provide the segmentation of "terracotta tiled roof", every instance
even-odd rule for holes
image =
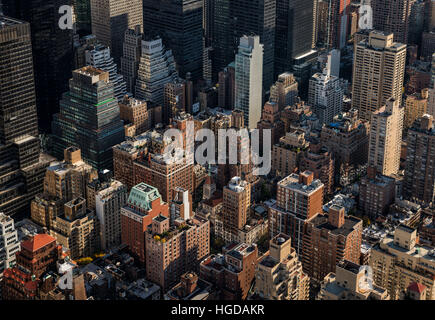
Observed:
[[[21,247],[29,251],[34,252],[56,240],[51,236],[47,234],[37,234],[29,240],[22,241],[21,243]]]
[[[414,282],[413,282],[408,286],[408,290],[419,293],[422,293],[426,288],[426,286],[422,284]]]

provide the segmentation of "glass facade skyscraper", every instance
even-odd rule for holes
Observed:
[[[234,21],[235,49],[239,44],[238,39],[246,35],[250,36],[257,35],[260,37],[260,43],[262,43],[264,47],[263,66],[263,85],[264,91],[268,91],[270,87],[274,82],[274,62],[276,22],[276,4],[277,0],[238,0],[236,1],[232,1],[231,6],[232,14]]]
[[[317,0],[276,0],[276,31],[275,36],[275,75],[292,70],[293,60],[304,55],[309,53],[314,48],[315,13]]]
[[[0,211],[10,215],[25,213],[29,208],[30,201],[36,194],[42,191],[42,182],[45,169],[48,165],[50,158],[40,154],[40,141],[38,137],[35,88],[32,57],[32,51],[30,27],[28,23],[0,15],[0,169]]]
[[[114,87],[113,83],[109,81],[109,73],[93,67],[89,66],[73,71],[73,77],[70,81],[70,91],[64,94],[60,103],[60,112],[54,116],[52,127],[54,143],[54,153],[58,158],[62,158],[63,151],[68,147],[73,146],[80,148],[84,160],[98,170],[113,169],[112,156],[112,147],[117,144],[123,141],[125,137],[123,123],[121,119],[117,100],[114,94]]]
[[[185,78],[187,72],[191,72],[192,80],[196,80],[202,77],[203,39],[203,0],[144,0],[143,5],[144,23],[143,28],[144,32],[162,37],[164,43],[167,48],[172,50],[177,64],[178,71],[181,77]]]
[[[53,114],[58,112],[59,100],[63,92],[67,91],[68,85],[68,80],[71,75],[73,55],[72,45],[73,31],[68,29],[62,30],[59,26],[58,21],[62,15],[59,12],[59,8],[64,5],[72,5],[72,0],[3,0],[5,5],[3,9],[6,16],[10,16],[30,23],[31,27],[32,46],[36,92],[36,102],[38,113],[38,122],[40,130],[46,132],[50,130],[50,125]]]

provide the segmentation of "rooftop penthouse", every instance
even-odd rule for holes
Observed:
[[[294,173],[290,174],[290,175],[278,182],[279,187],[284,187],[282,188],[290,189],[308,196],[322,188],[324,186],[322,182],[318,179],[314,179],[312,171],[306,171],[300,174]]]
[[[152,202],[157,199],[161,199],[161,196],[157,188],[151,186],[144,183],[140,183],[132,188],[129,196],[127,201],[128,205],[132,207],[141,211],[146,212],[152,209]]]
[[[237,177],[237,176],[232,178],[228,185],[228,188],[232,191],[239,193],[239,192],[243,192],[249,184],[247,181],[241,179],[241,177]]]

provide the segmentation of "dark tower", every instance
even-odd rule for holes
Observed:
[[[144,22],[143,29],[145,33],[155,33],[162,37],[164,43],[167,48],[172,50],[177,64],[179,74],[183,79],[189,71],[193,80],[197,80],[202,77],[203,37],[203,0],[143,0],[143,6]]]
[[[32,198],[38,193],[42,191],[42,181],[49,159],[45,156],[40,156],[40,142],[38,136],[36,105],[30,27],[28,23],[0,15],[0,169],[0,211],[10,215],[26,212]]]

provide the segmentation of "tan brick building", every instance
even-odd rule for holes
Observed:
[[[435,252],[433,248],[422,246],[417,243],[417,230],[403,225],[396,228],[393,236],[387,236],[371,250],[370,265],[373,270],[374,280],[375,284],[387,289],[391,299],[396,300],[402,295],[413,281],[427,287],[427,300],[435,300],[435,290],[434,286],[435,276]]]
[[[260,298],[270,300],[308,300],[309,294],[309,277],[303,272],[301,263],[296,253],[295,249],[291,247],[291,238],[283,234],[279,234],[270,240],[269,252],[262,257],[257,266],[256,275],[255,292]]]

